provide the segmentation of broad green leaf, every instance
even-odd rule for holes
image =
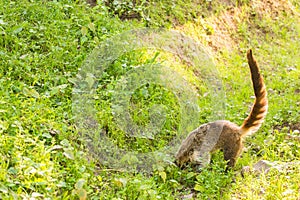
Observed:
[[[0,24],[3,25],[8,24],[6,23],[5,23],[1,18],[0,20]]]
[[[166,177],[167,177],[166,173],[164,171],[160,171],[162,172],[159,172],[159,174],[163,181],[164,183],[166,181]]]
[[[8,188],[1,184],[0,187],[0,192],[4,193],[8,193],[9,192]]]
[[[189,172],[186,177],[188,179],[190,179],[196,175],[197,174],[193,172]]]
[[[26,96],[30,97],[39,98],[40,97],[39,93],[35,90],[33,89],[29,89],[25,87],[23,89],[23,94]]]
[[[201,192],[205,191],[204,190],[204,187],[198,184],[197,183],[194,187],[194,190]]]
[[[50,151],[63,149],[63,146],[59,145],[55,145],[48,150]]]
[[[74,154],[72,150],[67,149],[66,148],[63,154],[63,155],[69,159],[74,160]]]
[[[87,27],[84,26],[81,28],[81,32],[83,36],[87,35],[88,31]]]
[[[99,176],[101,175],[97,176],[97,179],[99,182],[103,182],[101,181],[103,180],[101,176]]]
[[[16,28],[13,32],[13,34],[17,34],[21,32],[23,29],[22,27],[18,27],[20,28]]]
[[[78,189],[82,189],[86,181],[85,179],[80,179],[76,182],[75,187],[75,189],[80,190]]]
[[[37,197],[43,197],[43,195],[37,192],[33,192],[31,196],[34,198]]]
[[[127,179],[125,178],[118,178],[114,179],[114,184],[119,187],[125,187],[127,183]]]
[[[95,30],[96,32],[94,23],[90,23],[89,22],[88,27],[92,32],[95,32]]]
[[[69,147],[70,145],[69,141],[66,139],[64,139],[59,143],[65,147]]]

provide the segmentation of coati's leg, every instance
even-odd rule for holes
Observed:
[[[237,160],[242,151],[243,145],[241,140],[240,140],[233,144],[229,144],[227,145],[223,148],[224,158],[228,162],[227,166],[231,168],[235,166]]]

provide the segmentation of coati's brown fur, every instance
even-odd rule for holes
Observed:
[[[259,67],[252,54],[251,48],[247,53],[248,64],[250,68],[254,91],[256,98],[250,113],[241,126],[239,126],[229,121],[221,120],[202,125],[190,133],[185,140],[184,140],[175,156],[177,165],[182,166],[189,162],[195,165],[202,167],[209,163],[210,159],[210,153],[218,149],[224,150],[224,158],[228,163],[228,167],[234,167],[243,147],[242,142],[245,136],[257,131],[261,125],[266,115],[268,106],[267,95],[266,88],[262,76],[259,71]]]

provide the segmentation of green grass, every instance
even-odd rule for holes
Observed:
[[[287,128],[277,128],[300,122],[300,77],[299,2],[292,1],[295,13],[279,9],[279,13],[250,8],[247,1],[240,1],[227,4],[214,1],[196,5],[192,2],[174,1],[153,1],[149,3],[141,1],[135,6],[124,4],[120,7],[109,8],[103,4],[90,9],[83,1],[11,1],[5,0],[0,2],[0,154],[0,199],[180,199],[193,193],[194,199],[299,199],[299,167],[300,149],[297,130],[293,132]],[[249,111],[253,93],[245,55],[247,49],[252,48],[259,64],[268,89],[269,111],[263,127],[254,135],[246,139],[245,150],[233,171],[225,173],[225,162],[220,151],[214,154],[211,165],[198,174],[189,168],[182,170],[171,164],[154,166],[150,173],[134,173],[115,169],[102,163],[100,158],[93,157],[76,125],[72,111],[72,91],[78,70],[93,48],[106,39],[130,29],[148,26],[164,26],[178,28],[200,41],[209,48],[208,38],[215,34],[213,19],[218,18],[232,7],[237,8],[241,11],[236,20],[236,28],[229,31],[231,39],[236,43],[231,51],[225,46],[219,46],[218,51],[212,51],[226,94],[226,119],[241,124]],[[150,123],[151,105],[163,104],[166,117],[162,130],[155,139],[150,139],[129,137],[115,122],[113,113],[112,98],[117,85],[124,75],[142,64],[162,64],[171,65],[173,69],[189,81],[193,90],[199,93],[198,105],[201,109],[199,125],[208,121],[208,116],[212,111],[210,97],[205,98],[208,86],[199,80],[196,73],[167,52],[145,51],[134,51],[122,56],[116,60],[99,80],[96,97],[97,120],[110,139],[121,148],[142,152],[150,152],[164,147],[177,132],[180,121],[180,116],[178,100],[173,92],[157,84],[140,85],[133,93],[130,99],[130,113],[135,123],[145,126]],[[246,174],[243,178],[240,174],[241,167],[248,165],[252,166],[260,159],[290,164],[278,171],[274,169],[267,174]],[[115,15],[125,11],[140,12],[140,20],[122,21]]]

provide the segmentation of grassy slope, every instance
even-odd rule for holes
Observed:
[[[155,171],[150,175],[115,172],[87,161],[87,153],[74,125],[71,110],[71,100],[72,80],[85,57],[98,43],[108,37],[128,29],[145,25],[138,22],[122,22],[116,18],[109,17],[104,7],[91,9],[81,4],[77,4],[67,1],[55,2],[0,1],[0,8],[0,88],[0,148],[1,161],[0,168],[0,198],[6,199],[34,197],[38,199],[77,199],[80,195],[84,200],[86,194],[89,199],[176,199],[197,190],[194,195],[201,199],[234,199],[297,199],[300,182],[299,168],[292,166],[279,172],[275,170],[266,175],[255,176],[250,174],[243,178],[234,172],[224,173],[224,165],[220,153],[214,155],[214,163],[200,174],[170,166]],[[274,126],[300,121],[299,106],[300,71],[299,64],[300,43],[299,36],[299,15],[292,15],[289,10],[283,11],[275,7],[279,12],[275,15],[268,8],[258,4],[248,6],[247,2],[234,6],[234,14],[226,10],[230,5],[213,2],[214,15],[205,14],[204,18],[175,27],[189,35],[198,39],[214,52],[215,59],[226,89],[227,97],[227,118],[241,124],[252,101],[249,97],[252,93],[250,80],[241,77],[250,77],[245,61],[245,52],[249,47],[253,48],[264,75],[269,92],[270,107],[266,122],[258,133],[247,140],[246,150],[235,169],[237,173],[243,165],[251,165],[260,159],[289,162],[300,160],[299,145],[297,140],[287,138],[288,129],[275,130]],[[218,23],[225,16],[233,17],[220,36]],[[109,114],[109,102],[104,101],[102,105],[108,110],[104,115],[104,123],[114,126]],[[162,23],[157,8],[152,16],[156,25]],[[182,19],[182,7],[173,8],[178,19]],[[109,72],[111,84],[117,76],[113,70]],[[170,14],[170,3],[163,7]],[[299,10],[299,3],[294,1],[295,11]],[[236,77],[236,70],[242,75]],[[109,129],[112,135],[115,127]]]

